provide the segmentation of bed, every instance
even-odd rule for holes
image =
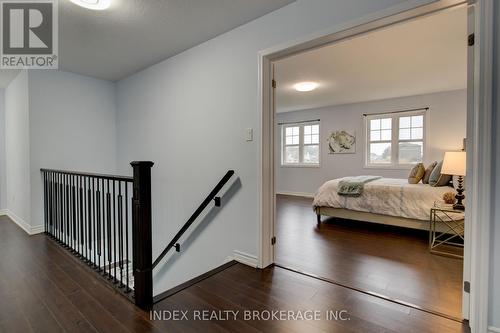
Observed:
[[[336,179],[328,181],[319,188],[314,198],[313,208],[317,216],[318,227],[321,223],[321,215],[326,216],[384,224],[416,229],[428,230],[430,210],[434,205],[434,201],[441,201],[444,193],[454,191],[450,186],[434,187],[427,184],[409,184],[407,179],[385,178],[379,178],[365,184],[362,194],[358,197],[342,196],[337,193],[339,182],[343,179]]]

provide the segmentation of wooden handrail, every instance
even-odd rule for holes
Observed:
[[[122,181],[131,182],[133,181],[133,177],[127,176],[113,175],[107,174],[91,173],[87,172],[73,171],[63,170],[51,169],[41,168],[40,171],[44,173],[50,173],[48,172],[54,173],[70,175],[89,177],[94,177],[92,178],[111,180]]]
[[[152,268],[153,269],[156,267],[170,250],[175,247],[178,248],[176,244],[181,237],[185,233],[198,217],[204,210],[212,200],[216,199],[216,195],[235,173],[234,170],[229,170],[200,205],[182,227],[179,231],[169,243],[166,247],[153,263]],[[216,206],[218,201],[216,200]]]

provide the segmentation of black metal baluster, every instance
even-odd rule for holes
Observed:
[[[78,186],[78,176],[74,176],[74,186],[75,190],[74,194],[75,206],[75,214],[74,212],[75,217],[74,224],[75,228],[74,233],[75,237],[75,241],[74,243],[76,255],[78,258],[79,252],[79,219],[78,221],[79,215],[79,211],[78,206],[79,202],[78,193],[79,193]]]
[[[82,178],[80,175],[79,180],[79,243],[80,255],[84,256],[82,255],[84,254],[83,250],[84,246],[83,245],[84,237],[83,233],[84,229],[83,210],[84,212],[83,205],[83,195],[82,182]]]
[[[60,173],[58,178],[59,184],[59,197],[60,195],[59,202],[59,217],[60,215],[59,221],[60,227],[61,241],[63,241],[63,237],[65,229],[64,226],[64,204],[63,206],[64,200],[64,183],[63,185],[64,174]]]
[[[54,182],[55,192],[55,220],[56,238],[59,242],[60,241],[60,237],[59,212],[59,190],[58,179],[59,175],[60,174],[56,173],[54,178],[55,184]]]
[[[68,239],[72,252],[74,249],[75,244],[74,240],[75,228],[74,222],[75,224],[74,214],[75,210],[74,201],[73,199],[75,194],[73,182],[73,175],[69,175],[69,193],[68,191],[69,199],[69,230],[70,230]]]
[[[125,255],[126,265],[126,287],[125,291],[126,293],[130,292],[129,281],[129,253],[128,248],[129,248],[128,227],[128,188],[129,184],[125,182],[125,241],[126,251]]]
[[[48,182],[48,174],[47,172],[43,172],[44,181],[44,185],[45,205],[45,227],[44,225],[45,230],[44,230],[46,234],[49,234],[49,201]]]
[[[57,238],[55,236],[56,233],[55,228],[55,222],[56,224],[55,217],[55,187],[54,182],[55,174],[53,173],[51,173],[51,225],[52,232],[51,233],[53,238]]]
[[[65,236],[65,242],[67,247],[70,248],[71,243],[70,240],[71,239],[70,234],[71,230],[70,211],[70,195],[71,191],[70,184],[70,175],[65,175],[66,188],[65,189],[65,205],[66,203],[65,209],[66,217],[65,224],[66,226],[65,231],[66,229]]]
[[[56,174],[54,178],[55,184],[55,195],[56,193],[55,200],[55,206],[56,214],[55,212],[56,226],[56,239],[59,240],[59,229],[60,231],[59,224],[59,207],[58,203],[59,197],[59,183],[57,182],[58,174]]]
[[[46,177],[46,173],[44,172],[42,172],[43,181],[43,185],[44,207],[44,233],[47,234],[47,190]]]
[[[102,214],[101,213],[102,219],[102,243],[103,247],[102,249],[103,255],[102,257],[103,261],[104,275],[106,275],[107,268],[106,265],[106,239],[107,241],[106,234],[107,227],[106,216],[106,183],[103,178],[102,181],[102,187],[101,200],[102,200],[101,204]]]
[[[100,189],[101,187],[99,183],[99,179],[97,179],[96,203],[97,219],[97,240],[99,244],[98,243],[97,249],[98,259],[98,263],[99,271],[101,271],[101,256],[102,252],[101,247],[101,239],[102,241],[101,232],[101,224],[100,195]]]
[[[96,178],[92,178],[92,197],[93,203],[92,207],[93,223],[93,248],[94,266],[97,266],[97,241],[98,243],[97,231],[98,227],[97,226],[97,216],[96,199],[97,187],[95,183]]]
[[[112,210],[113,217],[113,261],[114,265],[113,269],[114,275],[114,281],[116,284],[117,280],[116,275],[117,267],[117,263],[116,256],[117,258],[116,238],[116,197],[115,184],[115,180],[112,180],[113,186],[113,212]]]
[[[112,233],[111,235],[112,230],[111,217],[112,219],[111,208],[111,200],[110,187],[109,178],[107,181],[106,205],[106,213],[107,241],[107,251],[108,267],[108,271],[109,277],[110,279],[112,275],[111,273],[112,267],[111,269],[112,259]]]
[[[65,183],[65,217],[66,215],[65,222],[66,227],[65,230],[66,230],[65,237],[65,242],[68,247],[69,247],[70,239],[69,235],[70,231],[70,216],[69,195],[70,191],[69,182],[69,175],[65,175],[64,181]]]
[[[53,185],[52,178],[53,175],[51,171],[48,175],[49,181],[49,228],[50,234],[53,238],[53,188],[52,183]]]
[[[82,177],[81,179],[82,183],[82,188],[81,186],[82,191],[81,193],[83,205],[81,209],[82,209],[83,215],[82,225],[83,229],[82,236],[83,241],[82,242],[82,254],[85,259],[87,259],[87,241],[86,243],[87,237],[86,233],[87,231],[87,225],[86,221],[87,217],[86,200],[87,195],[86,186],[86,177]]]
[[[87,251],[87,259],[91,261],[92,237],[92,208],[91,189],[90,184],[91,178],[87,177],[86,181],[87,195]]]
[[[60,186],[59,184],[60,192],[60,224],[61,234],[60,232],[62,244],[65,244],[65,230],[66,232],[64,214],[65,213],[64,209],[65,209],[64,203],[65,197],[64,198],[65,190],[64,182],[65,178],[65,175],[61,173],[59,176]]]
[[[56,177],[56,173],[53,173],[53,182],[52,186],[53,194],[53,233],[54,237],[56,240],[58,239],[57,234],[57,192]]]
[[[71,181],[71,201],[72,221],[72,240],[71,238],[72,246],[72,247],[75,252],[76,246],[76,200],[75,195],[76,197],[75,186],[75,178],[72,174]]]
[[[56,215],[58,235],[57,238],[62,244],[64,247],[64,217],[63,213],[64,205],[64,190],[63,179],[64,175],[61,173],[56,173],[56,192],[57,190],[56,199]]]
[[[63,236],[64,230],[64,207],[63,203],[64,197],[64,193],[63,176],[65,176],[61,173],[58,178],[59,180],[59,192],[60,198],[59,203],[60,201],[59,210],[60,221],[61,241]]]
[[[123,207],[122,198],[121,181],[119,181],[118,184],[118,239],[118,249],[120,276],[120,287],[123,287]]]

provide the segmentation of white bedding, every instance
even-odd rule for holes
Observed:
[[[357,211],[373,213],[429,221],[430,210],[434,205],[434,201],[442,201],[442,195],[446,192],[454,191],[453,188],[447,186],[441,187],[433,187],[427,184],[409,184],[407,179],[381,178],[365,184],[363,192],[360,197],[353,197],[339,196],[337,193],[338,184],[341,179],[336,179],[328,181],[319,188],[314,198],[313,207],[323,207],[342,208]]]

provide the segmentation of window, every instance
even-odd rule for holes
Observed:
[[[320,143],[319,136],[319,122],[309,122],[302,124],[290,124],[282,125],[282,161],[281,165],[308,166],[319,166]]]
[[[367,149],[366,166],[408,166],[422,161],[424,156],[425,136],[425,111],[408,111],[408,112],[367,116],[366,127],[367,125]]]

